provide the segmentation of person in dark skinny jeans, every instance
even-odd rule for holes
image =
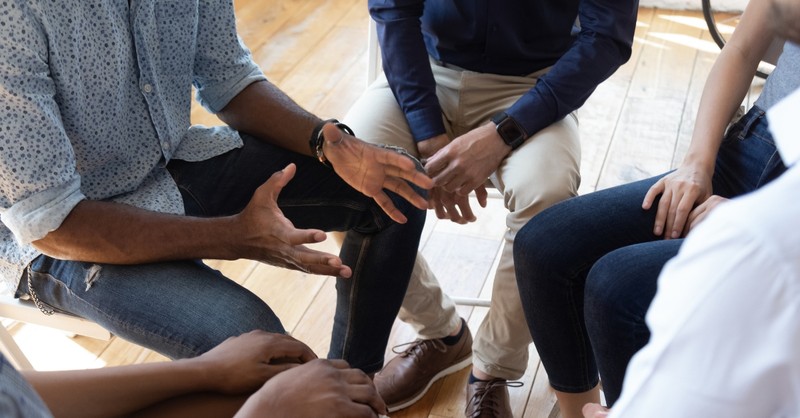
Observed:
[[[704,90],[691,145],[682,164],[670,173],[567,200],[544,211],[529,222],[517,235],[514,251],[519,289],[529,328],[550,380],[556,390],[578,394],[596,392],[601,379],[608,404],[612,405],[619,395],[628,361],[650,339],[644,317],[656,290],[656,280],[665,262],[676,254],[685,236],[714,207],[727,199],[755,190],[779,176],[785,170],[768,129],[764,111],[800,85],[800,46],[788,42],[756,105],[726,131],[727,126],[744,97],[759,61],[774,38],[769,26],[769,8],[761,2],[751,2],[729,43],[722,51],[710,74]]]

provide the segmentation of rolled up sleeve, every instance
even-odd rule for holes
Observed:
[[[22,245],[27,245],[46,236],[50,232],[57,229],[75,206],[86,198],[80,190],[80,178],[76,176],[70,181],[57,187],[45,190],[16,203],[0,215],[0,219],[9,229],[13,234],[16,240]]]
[[[80,190],[80,177],[76,169],[76,161],[72,146],[65,131],[55,96],[55,90],[47,62],[48,52],[46,36],[37,31],[16,31],[13,27],[1,26],[0,31],[0,108],[5,109],[0,124],[0,219],[20,243],[27,244],[42,237],[59,226],[76,204],[85,197]],[[36,28],[41,26],[23,1],[11,5],[3,4],[1,12],[10,15],[7,20],[24,22],[25,27]]]
[[[197,41],[197,52],[194,65],[194,84],[197,91],[196,97],[199,103],[211,112],[218,113],[237,95],[246,87],[256,81],[266,80],[265,76],[253,61],[250,53],[236,33],[233,5],[231,1],[222,1],[218,2],[202,2],[200,8]]]

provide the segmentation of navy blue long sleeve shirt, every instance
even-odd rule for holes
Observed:
[[[428,56],[436,60],[477,72],[523,76],[553,66],[533,88],[506,111],[531,135],[559,120],[582,105],[597,86],[630,57],[638,7],[638,0],[413,0],[368,0],[369,11],[377,26],[385,74],[410,126],[414,140],[420,141],[445,133]],[[580,29],[574,26],[579,17]]]

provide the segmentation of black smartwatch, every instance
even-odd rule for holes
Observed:
[[[514,119],[504,112],[500,112],[492,117],[492,122],[496,123],[496,130],[505,143],[513,149],[518,148],[528,137],[528,136],[523,127]]]

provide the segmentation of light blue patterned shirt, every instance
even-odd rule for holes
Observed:
[[[53,416],[41,398],[23,377],[7,360],[1,353],[0,356],[0,417],[9,418],[51,418]]]
[[[127,0],[3,0],[0,7],[0,165],[0,292],[14,291],[25,266],[39,254],[30,244],[58,227],[76,204],[84,199],[115,201],[159,212],[184,213],[181,197],[165,166],[170,159],[201,161],[241,146],[241,138],[231,128],[190,127],[191,89],[194,85],[201,105],[216,113],[249,84],[265,78],[236,34],[232,0],[132,0],[130,6]]]

